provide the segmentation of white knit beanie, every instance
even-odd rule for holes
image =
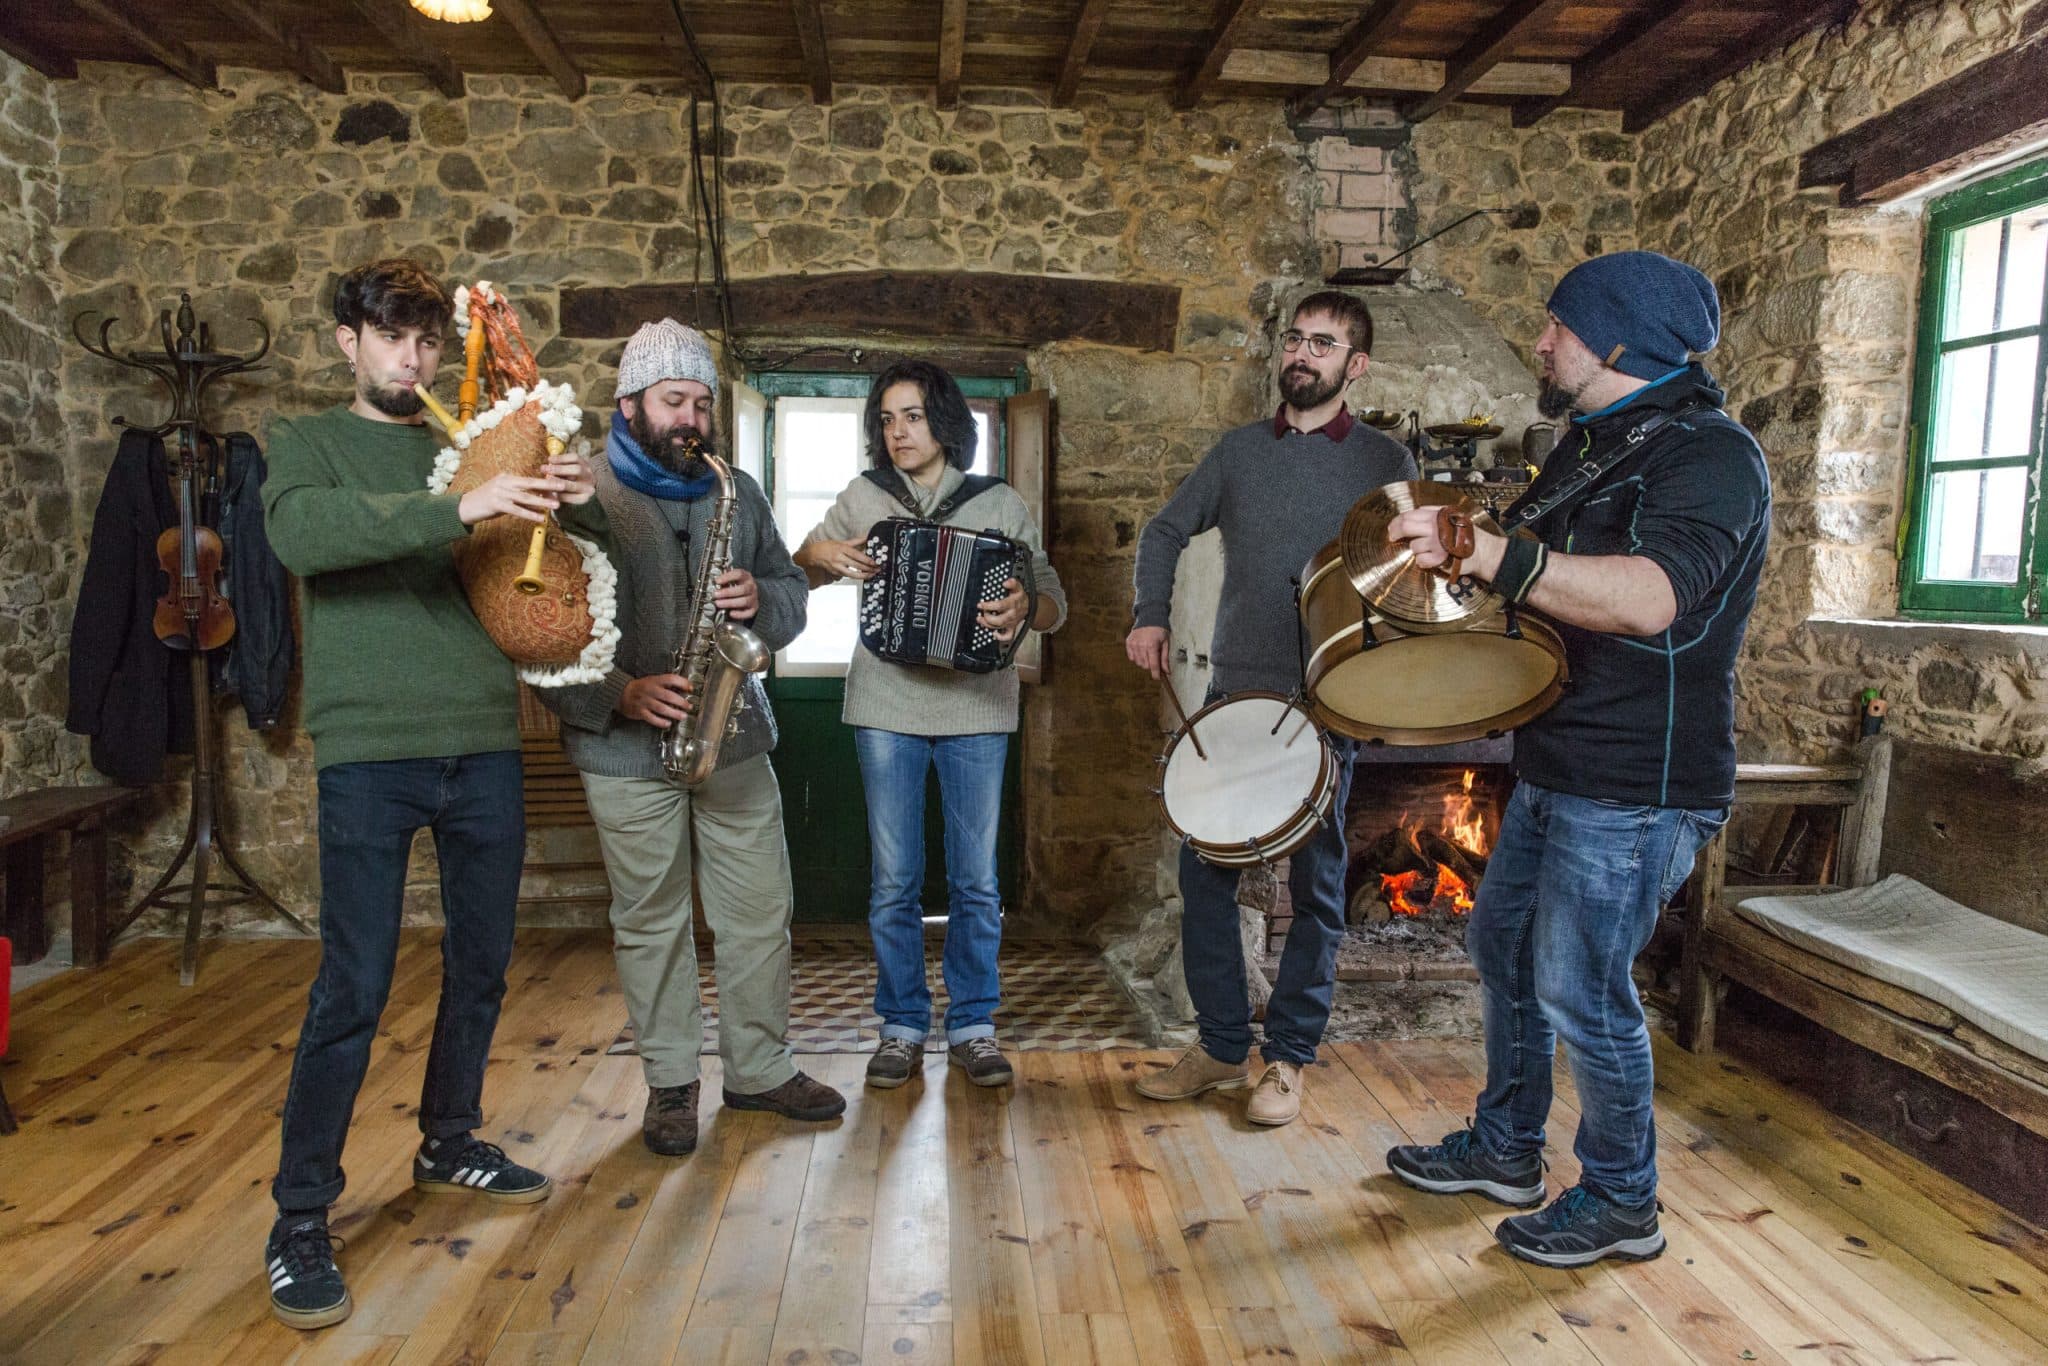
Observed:
[[[636,394],[664,380],[694,380],[702,383],[716,396],[719,387],[716,367],[706,338],[699,331],[666,317],[661,320],[642,324],[625,345],[619,367],[614,399]]]

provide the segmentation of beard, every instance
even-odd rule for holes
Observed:
[[[647,408],[643,402],[627,422],[629,432],[642,451],[671,473],[686,479],[702,478],[710,473],[710,466],[699,456],[688,453],[694,440],[702,440],[708,448],[712,438],[710,432],[702,432],[679,424],[657,432],[649,425]]]
[[[1554,381],[1547,378],[1541,381],[1537,405],[1542,416],[1553,419],[1561,418],[1572,411],[1577,399],[1576,393],[1566,390]]]
[[[1305,411],[1314,409],[1329,401],[1341,392],[1345,385],[1342,375],[1326,379],[1318,373],[1295,362],[1284,368],[1279,382],[1282,396],[1295,409]]]
[[[363,380],[358,382],[358,393],[371,406],[391,417],[405,419],[416,417],[424,410],[424,402],[412,387],[403,385],[395,387]]]

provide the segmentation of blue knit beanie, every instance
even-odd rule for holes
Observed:
[[[1713,283],[1697,269],[1666,256],[1648,251],[1625,251],[1592,258],[1566,273],[1549,298],[1547,309],[1609,367],[1651,381],[1686,364],[1692,355],[1710,351],[1719,339],[1720,305]]]

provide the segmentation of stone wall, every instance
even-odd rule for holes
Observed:
[[[1454,104],[1414,127],[1409,145],[1394,156],[1394,172],[1402,178],[1409,217],[1402,220],[1401,246],[1423,239],[1479,208],[1489,211],[1417,250],[1411,258],[1417,283],[1426,288],[1454,287],[1533,369],[1533,347],[1544,325],[1543,302],[1561,274],[1588,256],[1637,247],[1637,140],[1621,134],[1619,115],[1600,111],[1559,109],[1532,128],[1514,128],[1507,108]]]
[[[63,458],[66,445],[56,383],[63,323],[51,283],[57,210],[57,125],[50,81],[0,54],[0,796],[74,777],[81,749],[62,733],[67,636],[79,559],[74,533],[73,489]]]
[[[1077,110],[1048,110],[1040,91],[967,90],[957,111],[934,112],[928,93],[840,86],[826,109],[785,86],[727,89],[729,256],[736,276],[883,267],[1061,273],[1176,285],[1184,292],[1178,348],[1162,355],[1067,343],[1031,355],[1030,375],[1060,398],[1053,551],[1074,605],[1049,684],[1033,691],[1025,713],[1027,914],[1070,928],[1152,888],[1154,697],[1122,657],[1135,533],[1221,429],[1247,420],[1269,403],[1270,313],[1281,294],[1318,274],[1312,170],[1275,104],[1224,103],[1177,115],[1161,99],[1092,98]],[[539,81],[472,76],[467,99],[445,101],[413,77],[356,78],[348,96],[328,96],[276,75],[229,71],[216,95],[131,67],[87,65],[83,79],[52,87],[61,122],[53,315],[95,309],[124,320],[116,340],[132,340],[185,288],[229,348],[254,341],[242,318],[261,315],[277,333],[269,371],[221,387],[210,410],[216,424],[264,432],[272,415],[318,409],[349,392],[325,307],[339,273],[378,254],[410,253],[451,277],[496,279],[518,300],[546,367],[602,406],[618,344],[554,339],[560,287],[688,280],[693,270],[683,98],[677,90],[601,79],[573,106]],[[311,909],[316,895],[311,748],[290,717],[277,735],[254,737],[228,712],[233,830],[250,868],[294,908]],[[109,416],[155,412],[153,395],[69,344],[50,370],[61,379],[64,469],[90,509],[114,446]],[[119,873],[148,872],[173,853],[182,791],[168,785]],[[433,866],[423,847],[408,896],[413,919],[434,914]]]
[[[1807,149],[2013,45],[2026,0],[1887,0],[1865,7],[1845,28],[1822,30],[1717,87],[1640,135],[1639,243],[1689,260],[1714,277],[1724,298],[1725,340],[1710,362],[1731,392],[1731,408],[1759,435],[1771,457],[1777,503],[1772,552],[1740,677],[1739,731],[1745,757],[1788,759],[1837,751],[1855,735],[1855,694],[1869,684],[1886,689],[1894,728],[1942,743],[2041,760],[2048,749],[2048,650],[2029,632],[1858,624],[1897,612],[1895,534],[1905,484],[1923,206],[1841,208],[1833,190],[1798,190],[1797,161]]]

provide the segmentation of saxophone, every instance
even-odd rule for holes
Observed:
[[[743,687],[746,676],[766,670],[772,653],[755,632],[726,618],[713,602],[718,577],[729,568],[737,495],[731,471],[701,436],[695,436],[684,453],[702,459],[718,481],[717,500],[702,561],[690,594],[687,634],[674,655],[672,671],[690,683],[692,706],[682,719],[665,728],[659,741],[664,772],[688,787],[700,786],[715,770],[723,742],[737,731],[739,716],[745,705]]]

